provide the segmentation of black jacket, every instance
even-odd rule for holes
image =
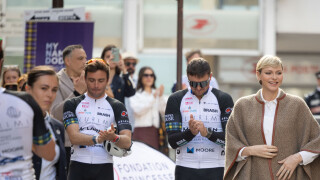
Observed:
[[[56,166],[57,174],[56,179],[59,180],[65,180],[67,179],[66,168],[67,170],[66,163],[66,154],[64,144],[65,140],[64,137],[64,131],[65,133],[64,127],[61,122],[60,122],[53,118],[51,118],[51,120],[50,124],[56,138],[56,143],[59,147],[60,151],[60,156],[58,162],[54,165]],[[36,179],[39,180],[40,176],[42,161],[42,159],[36,155],[34,153],[32,158],[34,166],[35,171]]]
[[[313,115],[320,115],[320,92],[317,88],[313,93],[306,95],[305,98],[306,103],[310,109]]]
[[[133,85],[131,80],[129,80],[129,74],[127,73],[128,74],[123,74],[121,78],[120,75],[116,74],[114,76],[111,84],[111,88],[114,95],[114,98],[120,101],[124,104],[124,97],[130,97],[134,95],[136,91],[134,85]]]

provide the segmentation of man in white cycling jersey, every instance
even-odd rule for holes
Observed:
[[[207,180],[223,180],[225,153],[224,149],[225,139],[225,129],[228,118],[231,113],[233,106],[233,101],[230,95],[210,86],[210,82],[212,75],[210,67],[207,61],[202,58],[197,58],[192,60],[187,67],[187,74],[190,87],[186,89],[173,93],[168,100],[165,114],[166,128],[168,135],[168,140],[172,148],[176,149],[176,161],[175,178],[178,180],[192,180],[196,179]]]
[[[104,149],[103,142],[107,140],[114,142],[119,148],[129,149],[131,145],[131,127],[125,106],[118,100],[108,97],[105,92],[109,76],[109,66],[103,59],[92,59],[87,62],[85,69],[85,80],[87,87],[87,93],[71,99],[67,100],[64,105],[63,114],[64,124],[72,145],[71,154],[71,159],[68,177],[69,180],[85,180],[89,179],[102,180],[113,180],[113,160],[111,155]],[[116,133],[115,124],[117,127],[118,136]]]
[[[43,114],[41,109],[32,97],[28,94],[14,91],[8,91],[5,89],[0,87],[0,180],[31,180],[35,179],[34,169],[32,163],[32,149],[38,156],[47,160],[52,161],[55,156],[55,143],[52,139],[50,132],[45,125]],[[1,71],[4,61],[3,56],[3,52],[1,48],[1,38],[0,41],[0,77],[1,75]]]

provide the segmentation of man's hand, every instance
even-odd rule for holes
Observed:
[[[283,180],[288,179],[290,179],[294,171],[300,162],[302,162],[302,158],[300,154],[298,153],[291,155],[277,163],[282,164],[281,168],[279,170],[276,175],[280,180],[283,179]]]
[[[85,72],[83,71],[80,76],[80,77],[75,78],[75,77],[72,78],[74,86],[74,89],[80,94],[84,94],[87,90],[87,85],[86,85],[84,76]]]
[[[189,127],[189,128],[191,131],[193,135],[197,135],[199,132],[199,130],[197,128],[197,121],[195,120],[194,119],[192,114],[190,114]]]
[[[197,121],[196,126],[197,126],[197,130],[200,132],[201,136],[206,137],[208,133],[207,130],[207,128],[205,127],[203,122],[201,121]]]
[[[117,135],[115,133],[116,129],[114,127],[113,123],[111,123],[111,129],[103,131],[99,131],[98,143],[101,143],[106,140],[113,141],[116,137]]]

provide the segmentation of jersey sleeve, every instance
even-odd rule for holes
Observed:
[[[115,121],[117,125],[117,131],[119,132],[126,129],[132,131],[132,128],[130,122],[129,123],[128,113],[126,109],[124,104],[117,100],[113,99],[112,100],[109,96],[107,99],[110,104],[112,107],[114,114]]]
[[[64,105],[63,110],[63,121],[65,129],[67,129],[68,126],[72,124],[79,124],[78,119],[76,115],[76,108],[77,106],[74,100],[75,99],[69,99],[71,100],[67,100]]]
[[[28,103],[34,112],[33,123],[33,144],[40,145],[45,145],[52,140],[52,135],[47,127],[46,127],[44,118],[43,113],[41,109],[34,99],[33,99],[31,95],[27,94],[22,94],[20,97]]]
[[[220,108],[221,114],[220,118],[223,132],[218,132],[212,131],[212,135],[208,139],[215,143],[221,145],[225,145],[225,131],[227,122],[232,111],[234,105],[232,97],[228,94],[220,91],[220,93],[213,93],[216,94]]]
[[[191,140],[196,136],[191,133],[190,129],[188,129],[182,132],[181,130],[182,128],[182,119],[180,111],[180,105],[183,95],[181,95],[182,91],[173,94],[169,97],[166,108],[165,113],[165,120],[166,130],[168,134],[168,140],[171,147],[175,149],[184,145],[191,141]]]

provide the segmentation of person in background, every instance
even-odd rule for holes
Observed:
[[[49,113],[50,108],[56,96],[58,89],[58,78],[55,71],[52,67],[48,66],[36,66],[28,73],[28,77],[26,89],[26,92],[30,94],[35,100],[38,104],[42,110],[42,113],[45,118],[46,125],[50,131],[55,141],[55,156],[52,161],[48,161],[34,154],[33,158],[33,163],[35,171],[36,179],[45,180],[66,180],[66,157],[64,145],[64,129],[63,124],[59,121],[51,117]]]
[[[51,115],[56,119],[63,122],[63,109],[64,103],[68,100],[72,98],[77,97],[85,93],[87,90],[84,77],[84,69],[87,57],[82,45],[68,45],[63,51],[63,59],[65,64],[65,68],[61,69],[57,74],[59,81],[59,89],[57,93],[56,98],[52,105],[51,110]],[[67,133],[65,133],[65,146],[67,158],[67,168],[69,168],[69,165],[71,153],[71,144]]]
[[[0,86],[0,124],[2,124],[0,132],[0,153],[1,151],[0,160],[0,179],[16,179],[33,180],[35,177],[32,162],[32,151],[39,156],[49,161],[53,160],[55,156],[55,143],[50,132],[46,127],[42,111],[31,95],[21,92],[8,91]],[[2,47],[2,41],[0,38],[0,75],[1,77],[1,72],[4,61]]]
[[[305,100],[313,115],[320,115],[320,71],[318,71],[315,75],[317,79],[317,86],[316,90],[312,93],[309,94],[305,96]]]
[[[320,179],[320,159],[318,158],[320,151],[320,129],[318,124],[311,113],[305,102],[299,97],[285,93],[280,87],[283,80],[283,68],[282,61],[277,56],[266,55],[259,60],[256,67],[256,76],[262,88],[255,94],[240,98],[236,103],[228,121],[226,132],[226,158],[224,179],[257,179],[262,180],[277,179],[281,180],[288,179],[302,180],[311,179]]]
[[[138,79],[135,75],[136,66],[139,60],[132,54],[128,52],[125,53],[124,52],[122,56],[124,61],[125,67],[129,75],[129,76],[132,80],[134,85],[135,85],[136,88]],[[130,104],[129,97],[125,97],[125,102],[126,108],[128,112],[128,116],[132,127],[132,132],[134,132],[135,121],[133,111]]]
[[[124,65],[124,63],[120,56],[119,62],[115,62],[114,56],[112,53],[112,49],[114,48],[118,48],[114,45],[107,45],[103,50],[101,55],[101,59],[105,60],[110,66],[110,76],[108,82],[108,84],[106,88],[108,96],[112,97],[118,100],[123,103],[125,103],[124,100],[125,97],[130,97],[134,95],[135,93],[135,86],[130,77],[130,75],[127,71]]]
[[[27,80],[27,74],[22,74],[18,80],[17,82],[18,84],[18,91],[25,91],[25,87]]]
[[[185,55],[186,61],[187,59],[187,64],[189,64],[189,63],[192,59],[197,58],[203,57],[203,56],[200,50],[198,49],[194,49],[196,50],[192,50],[186,53]],[[187,75],[183,75],[182,78],[182,90],[187,88],[190,87],[188,82],[188,78]],[[216,79],[212,76],[210,83],[210,86],[214,88],[219,89],[219,87]],[[176,84],[175,82],[171,90],[172,92],[172,93],[176,91]]]
[[[16,66],[7,66],[6,68],[5,66],[2,77],[2,81],[1,86],[4,87],[10,85],[16,85],[14,89],[8,88],[11,90],[17,90],[18,86],[17,82],[19,78],[21,75],[20,69]]]
[[[154,71],[149,67],[142,67],[139,72],[137,88],[137,92],[133,97],[129,98],[131,109],[133,110],[135,121],[135,126],[133,136],[133,140],[141,141],[155,148],[155,149],[159,149],[159,136],[160,118],[160,114],[164,115],[165,108],[166,104],[166,100],[163,95],[164,90],[164,86],[162,84],[157,90],[155,85],[156,77]]]

